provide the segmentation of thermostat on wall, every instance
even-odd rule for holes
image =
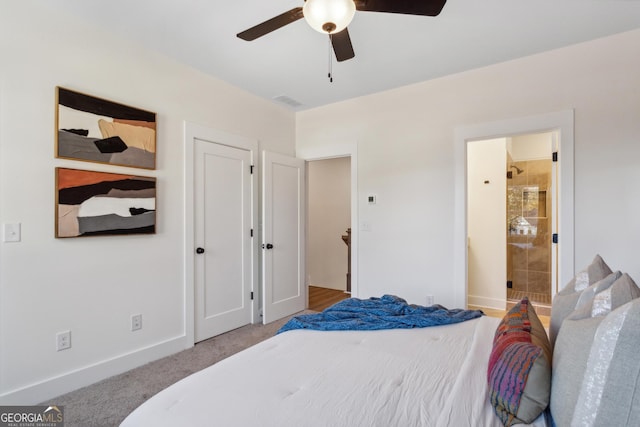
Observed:
[[[369,195],[367,199],[369,204],[376,204],[376,196],[374,195]]]

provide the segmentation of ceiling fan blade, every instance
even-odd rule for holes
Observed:
[[[349,34],[348,30],[347,28],[337,33],[331,35],[331,40],[333,48],[337,61],[341,62],[350,59],[354,57],[355,55]]]
[[[237,37],[247,41],[251,41],[256,39],[289,24],[303,18],[303,7],[297,7],[259,24],[255,26],[237,34]]]
[[[440,13],[447,0],[355,0],[356,8],[359,11],[385,12],[390,13],[430,16],[436,16]]]

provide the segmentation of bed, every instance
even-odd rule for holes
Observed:
[[[501,393],[499,381],[492,383],[492,370],[513,360],[505,358],[502,348],[513,348],[513,343],[499,340],[506,336],[519,348],[535,348],[536,337],[518,341],[516,337],[539,327],[530,305],[523,300],[502,319],[484,316],[454,324],[420,328],[373,330],[343,330],[323,331],[304,329],[288,330],[188,377],[167,388],[140,406],[123,421],[120,427],[161,426],[388,426],[496,426],[521,424],[516,417],[500,417]],[[621,403],[604,402],[623,415],[613,416],[618,421],[624,417],[633,424],[603,424],[599,414],[610,417],[609,410],[600,409],[601,402],[591,403],[592,423],[575,423],[581,409],[583,383],[594,378],[585,370],[563,367],[571,378],[551,372],[551,355],[537,350],[537,365],[547,365],[546,401],[537,402],[542,408],[530,423],[536,426],[551,425],[549,407],[557,425],[638,425],[638,393],[633,393]],[[639,299],[616,296],[609,312],[616,313],[626,307],[625,318],[633,321],[622,327],[617,321],[620,342],[638,344]],[[566,349],[563,326],[555,333],[556,343],[563,350],[553,356],[554,367],[574,363],[576,347]],[[592,286],[600,286],[594,296],[616,284],[622,276],[616,273],[615,281],[603,270],[587,279],[587,288],[575,292],[593,291]],[[626,355],[621,359],[616,345],[611,359],[624,364],[610,371],[637,372],[639,363]],[[560,315],[571,318],[578,305],[564,301]],[[573,318],[573,329],[584,330],[583,318]],[[567,392],[580,398],[569,409]],[[595,304],[585,296],[578,310]],[[584,366],[588,366],[592,351],[580,349],[586,356]],[[554,397],[551,381],[557,381],[560,388]],[[527,388],[541,387],[531,379],[531,369]],[[602,285],[596,277],[607,276],[610,283]],[[607,395],[611,385],[605,382],[600,391]],[[637,286],[628,288],[634,296],[640,296]],[[591,341],[598,337],[596,324]],[[570,314],[567,308],[574,304]]]

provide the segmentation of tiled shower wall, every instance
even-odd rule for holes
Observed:
[[[519,299],[527,294],[532,302],[551,304],[550,286],[551,280],[551,172],[552,160],[533,160],[531,161],[510,162],[509,166],[513,165],[523,170],[519,175],[515,168],[508,168],[512,173],[512,178],[507,180],[508,197],[507,210],[507,217],[510,222],[507,226],[507,279],[512,282],[513,288],[507,290],[508,299]]]

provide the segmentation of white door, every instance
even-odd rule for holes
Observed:
[[[251,257],[252,197],[251,151],[195,139],[194,159],[194,199],[195,235],[194,242],[196,246],[195,265],[195,342],[200,341],[250,323],[251,319],[251,289],[252,267]]]
[[[263,199],[262,267],[263,303],[263,322],[266,324],[305,309],[306,305],[306,289],[304,279],[304,236],[305,228],[304,221],[306,217],[304,212],[305,200],[305,164],[303,160],[264,151],[262,167]]]

